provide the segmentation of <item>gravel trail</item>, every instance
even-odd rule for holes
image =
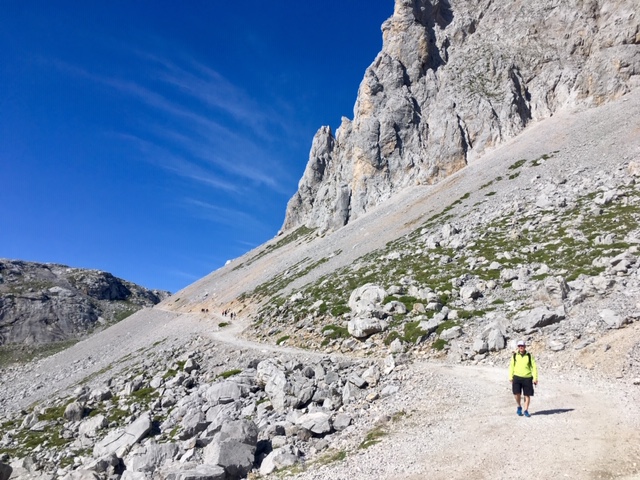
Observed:
[[[446,365],[423,362],[413,364],[407,373],[410,379],[400,395],[386,406],[389,415],[402,410],[406,413],[387,425],[388,433],[380,442],[366,449],[354,449],[343,461],[312,469],[294,478],[312,480],[330,478],[338,480],[381,479],[417,480],[426,478],[438,480],[471,478],[476,479],[506,479],[526,473],[526,478],[539,479],[565,478],[580,479],[617,478],[640,478],[640,416],[636,405],[628,395],[628,386],[620,383],[598,381],[588,376],[572,375],[548,372],[542,367],[539,387],[531,403],[532,418],[518,417],[515,412],[515,402],[510,391],[506,367],[491,367]]]

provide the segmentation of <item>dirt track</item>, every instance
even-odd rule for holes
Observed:
[[[345,460],[304,474],[295,478],[314,479],[327,478],[351,480],[370,478],[383,479],[507,479],[522,475],[531,479],[555,479],[640,478],[640,422],[637,405],[627,395],[629,387],[618,383],[602,383],[586,377],[582,378],[547,372],[541,365],[541,382],[531,405],[532,418],[517,417],[505,367],[452,366],[416,363],[407,374],[414,379],[400,401],[390,405],[396,412],[406,408],[407,415],[388,425],[389,434],[379,443],[365,450],[357,450]]]
[[[467,366],[418,361],[407,366],[404,385],[396,398],[390,397],[371,407],[379,416],[390,415],[400,419],[384,425],[387,432],[380,443],[363,450],[355,446],[363,438],[354,438],[346,460],[320,468],[315,467],[295,478],[308,479],[328,478],[349,480],[366,479],[446,480],[453,479],[507,479],[525,473],[529,479],[573,478],[580,479],[640,478],[640,409],[636,406],[640,387],[611,378],[599,379],[586,372],[559,372],[540,365],[540,382],[531,403],[532,418],[518,417],[515,412],[516,405],[510,390],[506,365],[486,366]],[[231,328],[212,334],[215,339],[247,348],[253,348],[291,354],[301,351],[283,347],[262,345],[238,338],[244,325],[237,321]],[[635,338],[639,329],[635,326],[612,334],[618,336],[623,333]]]

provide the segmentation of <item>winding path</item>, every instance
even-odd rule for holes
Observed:
[[[638,387],[612,379],[601,381],[592,376],[548,370],[541,366],[541,383],[532,402],[532,419],[515,416],[515,406],[506,377],[506,367],[464,366],[422,361],[403,366],[403,377],[398,394],[372,402],[369,410],[361,413],[369,418],[404,412],[404,416],[388,425],[388,435],[379,443],[367,449],[356,449],[363,432],[354,435],[345,460],[313,468],[296,476],[300,479],[431,479],[505,479],[524,474],[529,479],[555,479],[640,478],[640,410],[637,405]],[[143,311],[53,356],[32,364],[3,373],[0,383],[0,408],[5,411],[25,407],[38,400],[69,389],[79,381],[119,363],[128,355],[157,345],[184,344],[197,334],[240,348],[294,355],[303,358],[327,357],[327,354],[252,342],[239,336],[245,325],[239,318],[220,330],[217,324],[228,319],[214,314],[181,314],[156,308]]]

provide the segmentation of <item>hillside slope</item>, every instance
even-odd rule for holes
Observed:
[[[451,28],[491,45],[492,23],[500,34],[563,46],[558,58],[542,55],[531,64],[497,69],[499,99],[485,88],[467,101],[483,105],[480,117],[453,121],[457,144],[436,143],[423,166],[438,156],[438,147],[458,151],[469,138],[481,148],[454,165],[439,182],[379,183],[371,176],[359,176],[360,187],[379,186],[378,195],[345,196],[373,201],[357,212],[330,194],[318,206],[289,216],[291,229],[152,307],[144,309],[50,357],[2,369],[0,377],[0,479],[231,479],[271,475],[276,468],[299,479],[510,478],[522,471],[522,435],[534,444],[528,474],[534,478],[637,478],[640,474],[640,411],[636,408],[640,378],[640,89],[636,88],[637,16],[633,2],[513,2],[513,10],[490,2],[396,1],[396,18],[385,25],[385,55],[408,56],[401,33],[412,31],[425,57],[415,64],[405,59],[396,79],[372,68],[363,81],[358,106],[408,76],[381,112],[414,114],[412,94],[431,93],[447,106],[446,98],[425,88],[435,81],[429,70],[440,69]],[[541,381],[527,419],[517,417],[505,369],[516,339],[525,339],[539,366]],[[417,137],[387,135],[394,162]],[[542,24],[512,32],[501,20],[524,22],[531,11]],[[381,133],[392,126],[363,121],[361,133]],[[350,210],[347,224],[331,232],[336,204],[340,215]],[[547,36],[567,24],[577,36]],[[547,79],[558,78],[557,89],[545,97]],[[500,120],[515,119],[517,123],[487,122],[492,110]],[[391,179],[389,162],[380,171]],[[574,49],[582,60],[568,62]]]
[[[291,468],[299,478],[469,478],[511,478],[519,466],[520,452],[509,448],[525,430],[546,458],[530,467],[535,478],[633,478],[640,473],[640,413],[635,406],[640,380],[640,333],[638,319],[640,288],[637,257],[640,216],[635,171],[640,155],[640,91],[595,109],[563,114],[530,126],[520,135],[437,185],[417,187],[389,200],[331,235],[305,230],[276,238],[151,308],[144,310],[54,356],[33,363],[4,369],[0,378],[0,464],[11,465],[14,479],[87,474],[91,478],[189,478],[207,471],[211,478],[235,478],[227,461],[212,455],[225,444],[220,429],[234,427],[233,436],[255,424],[256,436],[242,437],[253,453],[248,468]],[[516,416],[506,377],[506,365],[514,339],[526,337],[541,369],[541,382],[528,424]],[[385,298],[362,303],[351,294],[367,283],[385,292]],[[358,337],[353,322],[366,319],[384,322],[384,329]]]

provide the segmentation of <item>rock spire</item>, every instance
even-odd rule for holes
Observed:
[[[308,163],[295,194],[288,203],[283,231],[303,225],[328,230],[338,229],[408,186],[433,184],[462,168],[487,149],[517,135],[531,122],[546,118],[561,110],[595,106],[623,95],[640,84],[640,21],[635,0],[576,0],[502,1],[396,0],[393,15],[382,25],[383,47],[365,74],[359,88],[352,121],[343,117],[341,125],[334,135],[329,127],[321,127],[314,137]]]

